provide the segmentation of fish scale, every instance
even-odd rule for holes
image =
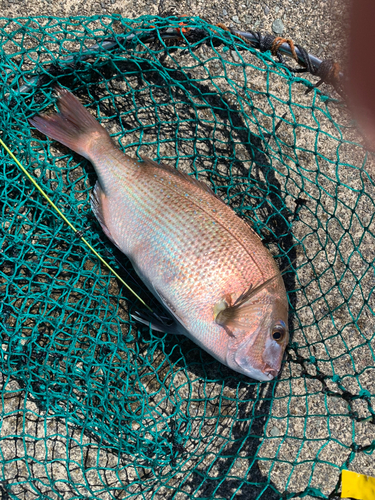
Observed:
[[[184,334],[220,361],[241,373],[263,380],[270,380],[278,372],[287,341],[287,298],[282,278],[270,253],[266,250],[257,234],[202,183],[172,168],[147,159],[142,162],[131,159],[115,147],[108,134],[71,93],[61,90],[58,105],[61,113],[50,117],[35,117],[32,122],[39,130],[54,138],[83,155],[91,161],[98,175],[98,179],[92,199],[92,208],[107,235],[130,259],[136,271],[147,286],[176,319],[175,332]],[[273,339],[275,329],[283,334],[282,343]],[[254,298],[249,295],[256,287],[260,287]]]

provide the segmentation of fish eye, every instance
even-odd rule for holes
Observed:
[[[282,341],[285,337],[286,333],[286,329],[284,325],[285,324],[277,324],[279,325],[275,325],[272,330],[272,339],[278,342]]]

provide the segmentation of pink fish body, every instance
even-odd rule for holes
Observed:
[[[92,198],[92,208],[108,238],[129,258],[138,274],[150,290],[176,319],[174,333],[184,334],[222,363],[236,371],[261,381],[272,380],[279,372],[288,338],[288,302],[282,277],[271,255],[253,230],[203,184],[171,167],[146,159],[140,163],[121,152],[112,142],[107,132],[68,90],[59,89],[59,115],[34,117],[31,122],[38,130],[62,143],[89,159],[97,172],[98,178]]]

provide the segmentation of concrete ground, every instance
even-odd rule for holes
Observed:
[[[156,498],[186,499],[189,493],[199,492],[199,498],[279,499],[285,492],[297,499],[314,499],[318,490],[328,498],[335,498],[334,489],[339,483],[339,468],[346,462],[351,470],[375,476],[375,468],[371,450],[375,435],[367,401],[358,396],[369,393],[374,398],[374,360],[369,340],[374,330],[374,320],[366,306],[361,313],[362,297],[351,297],[351,292],[356,285],[355,276],[362,276],[363,260],[372,261],[373,239],[361,229],[367,223],[371,228],[372,205],[362,198],[358,205],[355,194],[345,186],[361,189],[363,179],[357,170],[343,168],[337,193],[330,193],[331,186],[323,175],[319,181],[328,194],[322,194],[319,216],[324,228],[319,234],[321,238],[331,235],[326,244],[327,253],[315,260],[315,268],[307,265],[299,274],[300,283],[307,288],[295,297],[300,320],[293,320],[295,346],[291,350],[277,386],[251,386],[233,381],[225,386],[214,383],[217,368],[207,360],[207,371],[188,372],[194,383],[190,386],[184,370],[176,371],[172,382],[163,380],[170,367],[161,344],[157,344],[153,373],[144,373],[143,384],[153,402],[163,412],[173,412],[173,406],[162,397],[164,387],[175,387],[183,410],[194,416],[193,425],[182,427],[180,441],[192,458],[181,462],[169,481],[158,490],[144,467],[132,467],[130,455],[127,463],[113,451],[98,443],[80,428],[64,425],[64,419],[43,416],[36,404],[24,399],[25,393],[16,380],[3,378],[3,420],[1,432],[1,462],[7,462],[0,475],[11,483],[15,476],[21,478],[18,485],[6,490],[14,498],[84,498]],[[340,61],[345,61],[347,18],[345,2],[324,0],[242,1],[238,4],[231,1],[118,1],[20,1],[0,0],[2,17],[49,15],[66,16],[116,13],[131,19],[147,14],[159,15],[167,12],[198,16],[213,24],[223,23],[230,27],[271,32],[275,28],[320,58],[332,57]],[[316,215],[305,214],[293,227],[294,237],[305,242],[305,251],[295,253],[299,266],[319,252],[317,239],[307,234],[306,228],[317,224]],[[344,264],[354,252],[349,263],[354,275],[346,275],[341,290],[351,308],[344,308],[338,290],[325,294],[337,276],[344,276]],[[359,148],[342,149],[340,161],[359,168],[364,154]],[[319,150],[327,158],[335,157],[336,142],[325,136]],[[238,478],[261,483],[268,478],[272,487],[262,495],[261,489],[240,485]],[[305,129],[295,140],[299,147],[307,149],[316,136]],[[296,199],[299,194],[299,175],[291,166],[289,190]],[[314,156],[304,156],[305,178],[314,182]],[[311,95],[305,96],[303,88],[293,91],[293,99],[301,105],[311,106]],[[353,378],[345,379],[346,399],[331,376],[332,370],[341,377],[353,374]],[[345,228],[354,210],[359,220],[352,223],[350,233],[362,250],[359,256]],[[276,78],[270,84],[272,93],[286,98],[283,80]],[[333,261],[331,269],[326,266],[336,251],[335,243],[342,240],[342,262]],[[307,127],[314,127],[314,119],[300,108],[296,117]],[[281,126],[279,132],[286,144],[293,139],[293,130]],[[321,125],[335,138],[334,126],[321,115]],[[333,111],[340,123],[350,123],[345,110]],[[199,484],[209,469],[211,484],[199,490]],[[265,81],[254,74],[253,86],[261,91]],[[192,351],[186,355],[192,365],[199,352],[181,342]],[[363,283],[365,295],[374,285],[366,274]],[[246,418],[255,416],[259,425],[249,430]],[[325,173],[328,178],[335,178],[334,168],[327,163]],[[338,311],[333,320],[325,317],[329,307]],[[373,184],[365,182],[370,196],[375,196]],[[146,339],[139,349],[145,357],[148,348]],[[335,214],[334,222],[325,225],[327,214]],[[283,165],[277,163],[280,175],[276,180],[282,183]],[[239,145],[236,151],[239,157],[247,154]],[[166,145],[161,148],[160,155],[171,153]],[[349,131],[348,138],[360,140],[355,132]],[[341,196],[343,203],[335,205],[334,196]],[[354,328],[351,316],[358,313],[358,320]],[[311,277],[326,273],[318,283]],[[292,199],[286,201],[291,211],[295,205]],[[225,457],[238,454],[237,459],[230,462]],[[43,481],[29,482],[30,474]],[[53,459],[46,467],[43,462],[46,456]],[[49,487],[50,477],[54,479],[55,491]],[[116,132],[118,124],[110,122],[109,126]],[[258,459],[254,466],[250,458],[256,454]],[[26,452],[28,456],[23,460],[15,459]],[[241,436],[246,433],[250,436],[242,443]],[[233,71],[240,82],[242,73]],[[188,475],[194,466],[197,470],[193,476]],[[313,327],[318,317],[320,329]],[[216,419],[219,405],[222,417]],[[344,221],[344,230],[336,220]],[[172,362],[174,352],[169,341]],[[271,418],[264,425],[264,415]],[[70,464],[66,462],[68,448]]]

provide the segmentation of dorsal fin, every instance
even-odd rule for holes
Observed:
[[[198,187],[203,191],[213,196],[225,204],[223,200],[219,196],[213,192],[209,186],[193,177],[170,166],[162,163],[159,164],[153,160],[141,156],[143,162],[150,165],[156,167],[169,173],[181,179],[187,180],[194,185]]]

